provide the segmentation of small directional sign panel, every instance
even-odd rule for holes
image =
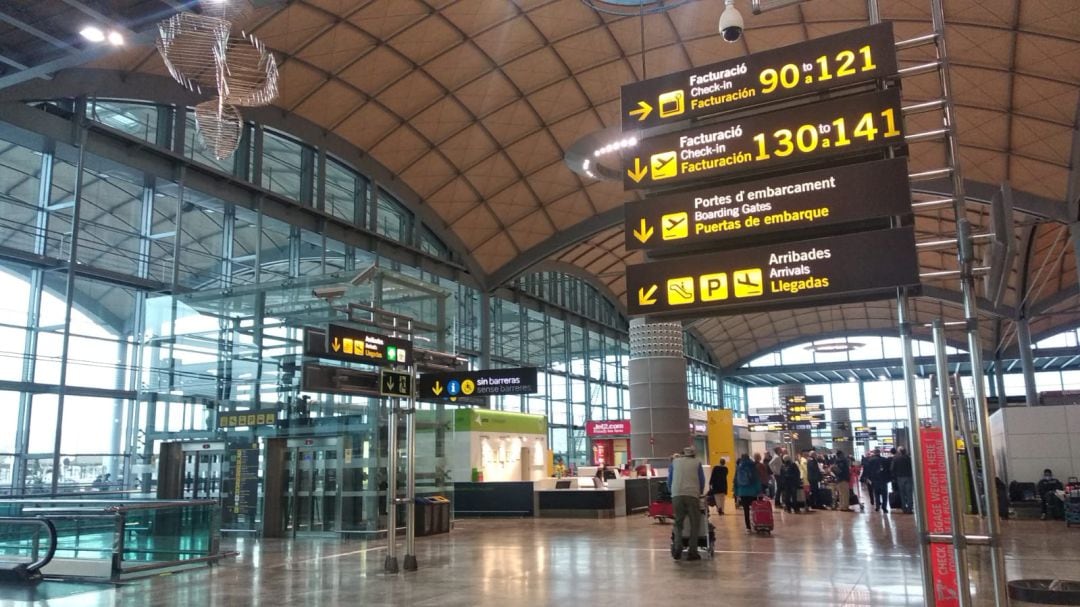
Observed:
[[[642,140],[632,152],[623,156],[623,178],[625,190],[663,187],[704,180],[720,180],[788,165],[809,163],[838,156],[869,152],[904,143],[899,89],[893,88],[882,91],[862,94],[726,121]]]
[[[532,394],[538,391],[537,369],[530,367],[456,372],[424,373],[418,377],[418,398],[428,400],[508,394]]]
[[[892,25],[887,22],[762,52],[622,86],[622,130],[640,129],[771,102],[819,91],[863,83],[896,75],[897,65]]]
[[[399,397],[406,398],[412,395],[412,377],[410,373],[394,371],[383,369],[380,373],[380,380],[379,391],[381,396]]]
[[[627,250],[644,249],[657,253],[729,243],[745,246],[758,236],[775,235],[794,230],[813,229],[912,213],[906,160],[897,158],[806,172],[763,180],[718,186],[630,202],[626,206],[626,246]]]
[[[325,357],[354,362],[383,365],[398,364],[405,365],[412,364],[412,344],[407,340],[372,333],[337,324],[329,324],[326,336],[326,350]]]
[[[913,227],[863,232],[806,241],[757,247],[633,265],[627,268],[628,312],[632,315],[665,316],[690,316],[707,312],[715,314],[733,314],[781,307],[785,308],[872,299],[894,294],[897,287],[915,287],[920,283]]]
[[[272,425],[276,423],[277,419],[277,410],[265,411],[257,411],[235,412],[222,412],[218,414],[217,421],[217,425],[218,429],[226,429],[240,427],[247,427],[261,425]]]

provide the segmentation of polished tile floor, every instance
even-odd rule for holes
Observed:
[[[383,574],[384,547],[357,541],[313,539],[255,541],[247,539],[225,541],[240,554],[212,568],[137,581],[118,588],[41,602],[50,607],[122,605],[156,606],[311,605],[507,606],[576,605],[629,607],[638,605],[871,606],[922,605],[920,574],[911,516],[823,512],[806,515],[777,514],[777,528],[773,536],[749,536],[743,530],[741,514],[730,512],[721,518],[713,515],[718,537],[714,561],[674,562],[667,551],[670,525],[658,525],[643,516],[601,521],[561,520],[461,520],[452,534],[418,539],[419,572],[394,575]],[[1060,577],[1080,580],[1080,529],[1067,530],[1062,522],[1019,521],[1006,523],[1007,577]],[[986,558],[973,558],[979,605],[987,604]],[[23,607],[26,602],[0,600],[0,606]]]

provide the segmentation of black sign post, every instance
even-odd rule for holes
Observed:
[[[730,245],[742,246],[768,236],[780,237],[787,232],[798,230],[805,236],[812,236],[807,230],[821,230],[842,224],[865,223],[878,219],[877,227],[888,227],[887,218],[911,213],[911,197],[906,160],[899,158],[817,170],[762,180],[712,187],[630,202],[626,206],[626,246],[627,250],[644,249],[655,255],[679,252],[696,248]]]
[[[705,180],[720,180],[779,167],[810,163],[824,159],[871,152],[904,143],[899,89],[894,89],[856,95],[711,124],[642,140],[632,153],[623,157],[623,189],[641,189],[671,186]]]
[[[887,22],[683,71],[622,86],[621,97],[623,130],[646,128],[804,95],[815,92],[865,83],[896,75],[897,65],[892,24]]]
[[[412,364],[412,344],[408,340],[390,337],[336,324],[329,324],[326,334],[325,351],[319,356],[345,361],[381,365],[389,365],[393,364],[408,365]]]
[[[522,368],[498,369],[456,372],[426,373],[418,377],[418,398],[424,400],[436,400],[483,396],[514,394],[532,394],[538,392],[538,377],[537,368]]]
[[[668,316],[691,316],[706,313],[743,313],[781,307],[786,308],[865,300],[891,293],[899,286],[914,287],[920,283],[913,228],[896,228],[831,237],[807,241],[766,246],[632,265],[627,268],[628,311],[631,315]]]

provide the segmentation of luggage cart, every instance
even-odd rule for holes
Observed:
[[[710,558],[714,557],[716,536],[715,526],[710,522],[708,508],[703,498],[701,502],[702,522],[701,527],[699,530],[699,553],[703,548]],[[690,540],[689,536],[690,532],[689,525],[683,527],[683,538],[678,538],[679,542],[678,546],[683,550],[688,549]],[[671,534],[671,541],[673,549],[676,545],[675,531],[673,527]]]

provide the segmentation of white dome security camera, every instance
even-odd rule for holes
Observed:
[[[721,15],[719,22],[719,31],[722,35],[724,40],[730,43],[734,43],[740,39],[744,28],[744,21],[742,15],[734,6],[734,0],[725,0],[725,8]]]

